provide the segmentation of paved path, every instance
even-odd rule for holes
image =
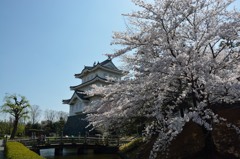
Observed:
[[[0,140],[0,159],[4,159],[4,153],[3,140]]]

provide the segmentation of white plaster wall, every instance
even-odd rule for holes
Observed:
[[[98,74],[98,75],[102,72],[99,70],[92,72],[88,74],[84,77],[82,79],[82,83],[86,82],[92,79]]]
[[[95,71],[90,73],[85,77],[82,78],[82,83],[86,82],[90,80],[91,80],[97,76],[95,75],[97,75],[102,78],[112,77],[115,78],[119,80],[121,77],[120,75],[106,71],[102,70],[97,70]]]
[[[98,81],[93,84],[89,85],[88,85],[84,87],[81,88],[82,91],[88,91],[92,89],[92,85],[96,85],[100,86],[105,84],[105,83]]]
[[[81,112],[83,109],[85,105],[83,101],[79,100],[76,100],[75,104],[74,105],[70,105],[70,108],[69,115],[72,116],[76,114],[76,112]]]

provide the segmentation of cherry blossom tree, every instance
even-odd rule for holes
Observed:
[[[115,129],[120,128],[129,123],[143,122],[146,126],[144,133],[147,137],[157,136],[150,157],[155,159],[158,151],[165,151],[173,139],[182,131],[184,126],[187,122],[192,121],[202,126],[205,131],[212,131],[212,123],[227,123],[226,119],[219,116],[214,110],[214,105],[229,104],[240,102],[240,35],[240,13],[237,11],[228,7],[234,0],[157,0],[149,2],[138,0],[132,0],[141,10],[125,15],[129,20],[129,24],[125,32],[118,32],[114,33],[112,44],[121,46],[123,47],[110,56],[115,57],[124,56],[125,62],[133,76],[125,79],[114,84],[103,87],[96,87],[88,94],[102,94],[102,99],[93,103],[91,108],[86,111],[91,114],[88,117],[94,127],[103,127],[107,129]],[[240,133],[239,129],[231,123],[230,126]]]

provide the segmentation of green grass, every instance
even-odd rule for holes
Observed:
[[[143,141],[143,139],[141,138],[137,138],[128,143],[121,146],[120,146],[119,150],[121,151],[119,152],[125,153],[130,151],[139,146],[140,146]]]
[[[45,159],[34,152],[30,150],[22,144],[18,142],[7,142],[6,147],[6,158],[9,159]]]

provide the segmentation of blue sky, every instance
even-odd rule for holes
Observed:
[[[117,31],[126,30],[125,21],[121,13],[129,13],[137,8],[128,0],[37,0],[1,0],[0,3],[0,104],[2,106],[5,93],[15,93],[23,95],[27,97],[31,104],[39,105],[42,110],[50,109],[68,112],[69,107],[62,104],[62,99],[70,98],[73,92],[68,87],[80,84],[80,80],[74,78],[74,74],[79,72],[83,69],[84,65],[91,65],[96,61],[102,61],[107,58],[102,54],[114,52],[114,47],[110,45],[112,38],[112,32]],[[237,8],[240,8],[239,1],[237,0],[235,4]]]
[[[68,112],[69,107],[62,104],[62,99],[66,99],[71,97],[73,92],[68,87],[79,84],[81,80],[73,78],[75,73],[79,73],[83,69],[84,65],[91,65],[96,61],[102,61],[107,58],[102,54],[114,52],[114,47],[110,46],[113,31],[125,30],[125,24],[123,16],[120,14],[131,12],[135,6],[128,0],[72,0],[69,1],[63,0],[2,0],[0,2],[0,105],[2,105],[5,93],[15,93],[23,95],[27,97],[31,104],[35,104],[40,106],[42,110],[51,109],[64,111]]]

